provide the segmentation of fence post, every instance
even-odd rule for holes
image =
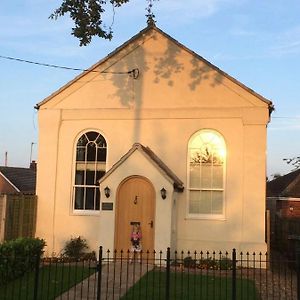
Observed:
[[[166,293],[165,297],[166,295],[166,300],[169,300],[170,298],[170,262],[171,264],[170,255],[170,247],[168,247],[167,250],[166,267]]]
[[[101,288],[102,272],[102,264],[103,252],[103,248],[104,247],[100,246],[99,251],[99,258],[97,266],[97,271],[98,275],[97,280],[97,300],[100,300],[101,298]]]
[[[236,300],[236,249],[234,248],[232,252],[232,300]]]
[[[38,295],[39,279],[39,274],[40,264],[40,260],[41,254],[39,253],[37,253],[35,259],[35,270],[34,285],[34,289],[33,300],[37,300],[38,299]]]

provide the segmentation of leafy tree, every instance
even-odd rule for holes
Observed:
[[[110,27],[107,28],[103,22],[102,17],[105,12],[106,5],[110,3],[114,8],[122,6],[125,3],[129,2],[129,0],[63,0],[61,6],[54,11],[50,16],[51,19],[55,19],[68,13],[69,13],[72,20],[74,21],[75,25],[72,29],[72,34],[80,40],[80,46],[87,45],[90,43],[93,36],[98,36],[105,39],[112,39],[112,28]]]
[[[299,169],[300,167],[300,156],[296,156],[298,157],[286,158],[282,159],[288,164],[292,166],[294,169],[295,170]]]
[[[112,5],[113,9],[120,7],[131,0],[62,0],[62,3],[59,8],[55,9],[49,18],[56,19],[69,13],[71,19],[74,21],[75,27],[72,28],[72,35],[78,38],[81,46],[85,46],[89,44],[94,36],[110,40],[112,39],[113,33],[111,26],[106,26],[103,22],[103,18],[102,18],[105,13],[106,8],[109,4]],[[148,23],[153,23],[154,16],[152,12],[152,1],[156,0],[146,0],[148,3],[148,7],[146,8],[148,20]]]

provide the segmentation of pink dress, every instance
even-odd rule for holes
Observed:
[[[142,235],[140,231],[136,232],[132,232],[131,235],[131,245],[132,243],[131,251],[134,252],[140,252],[142,250],[141,241]]]

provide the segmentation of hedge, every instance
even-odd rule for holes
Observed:
[[[42,254],[44,248],[46,244],[43,239],[35,238],[17,238],[17,239],[5,242],[0,245],[0,285],[4,284],[12,280],[21,276],[34,268],[35,264]]]

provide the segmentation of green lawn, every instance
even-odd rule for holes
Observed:
[[[54,264],[50,266],[45,266],[40,269],[39,278],[38,299],[53,299],[69,289],[76,284],[80,282],[85,278],[94,273],[96,269],[92,269],[87,266],[76,265],[56,265]],[[5,285],[0,287],[0,300],[12,300],[16,299],[29,300],[33,299],[34,289],[34,283],[35,273],[31,272],[26,274],[21,278],[19,278]]]
[[[202,274],[193,274],[191,270],[190,274],[180,272],[176,273],[172,272],[170,275],[170,299],[174,300],[179,299],[194,299],[192,300],[201,299],[219,299],[217,300],[226,299],[231,299],[232,293],[231,288],[232,282],[231,278],[213,276],[208,275],[204,273]],[[122,300],[137,299],[165,299],[165,294],[166,272],[151,271],[146,274],[132,287],[128,291],[122,298]],[[251,280],[243,279],[237,279],[236,286],[237,284],[237,299],[258,300],[259,298],[256,291],[254,282]]]

